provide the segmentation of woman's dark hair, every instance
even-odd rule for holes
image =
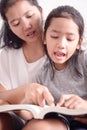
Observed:
[[[10,48],[18,49],[22,47],[24,41],[20,38],[15,35],[11,30],[8,23],[6,16],[6,13],[10,6],[11,7],[12,6],[17,2],[22,0],[1,0],[0,3],[0,13],[3,20],[3,25],[1,30],[0,31],[0,42],[1,46],[0,47],[5,47],[6,46]],[[30,4],[35,5],[39,10],[39,5],[37,1],[38,0],[25,0],[28,1]]]
[[[46,34],[47,30],[51,23],[53,18],[63,18],[72,19],[78,27],[79,37],[82,38],[83,37],[84,29],[84,22],[83,18],[80,13],[80,12],[75,9],[75,8],[71,6],[66,5],[64,6],[60,6],[52,10],[49,14],[46,20],[44,28],[44,37]],[[77,63],[77,59],[79,52],[80,51],[76,50],[76,53],[71,57],[73,61],[73,65],[76,61]],[[45,49],[48,56],[50,60],[52,66],[52,64],[53,64],[47,52],[47,49],[45,44]],[[81,74],[77,68],[75,68],[75,69],[79,76],[80,75],[81,77]]]

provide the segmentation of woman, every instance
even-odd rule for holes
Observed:
[[[19,103],[21,102],[24,95],[22,94],[28,86],[28,85],[31,81],[32,77],[36,74],[43,65],[45,61],[46,57],[44,52],[43,43],[43,27],[42,29],[43,21],[43,16],[41,7],[38,4],[37,0],[1,0],[0,3],[0,10],[1,16],[3,20],[3,26],[1,30],[0,37],[0,41],[2,49],[1,48],[0,57],[0,91],[6,93],[7,91],[8,90],[11,92],[9,96],[8,97],[13,101],[8,103]],[[11,122],[12,117],[9,116],[11,115],[5,114],[0,114],[0,129],[3,130],[13,130],[13,126],[9,125],[12,124]],[[16,100],[13,98],[17,96],[19,97]],[[6,99],[6,94],[5,94],[4,98]],[[21,95],[22,96],[18,96],[20,93]],[[11,127],[9,129],[8,125],[9,126]],[[1,99],[1,103],[3,102]],[[34,70],[34,74],[33,72]]]

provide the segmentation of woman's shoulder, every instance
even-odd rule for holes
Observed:
[[[3,59],[6,57],[8,57],[8,55],[9,51],[8,53],[9,50],[5,47],[3,48],[1,48],[0,51],[0,59],[4,58]]]
[[[14,49],[12,48],[10,49],[6,47],[2,48],[0,50],[0,57],[5,57],[6,55],[6,57],[10,56],[14,56],[18,54],[16,53],[21,53],[21,49]]]

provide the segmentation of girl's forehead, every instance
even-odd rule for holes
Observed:
[[[71,19],[59,17],[57,18],[52,18],[52,19],[49,26],[60,26],[60,25],[73,27],[74,26],[78,27],[78,25],[74,22],[72,18]]]
[[[57,33],[61,33],[74,34],[78,35],[79,33],[79,29],[77,25],[72,19],[62,18],[54,18],[51,22],[49,26],[48,27],[48,31],[54,32]]]

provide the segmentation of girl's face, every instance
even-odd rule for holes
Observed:
[[[33,43],[39,42],[37,41],[41,38],[42,30],[42,14],[41,10],[40,10],[35,6],[31,5],[27,0],[21,0],[23,1],[19,1],[17,2],[7,10],[6,17],[8,21],[8,23],[10,27],[10,28],[14,33],[15,34],[20,38],[26,42]]]
[[[67,62],[74,53],[77,50],[75,49],[79,49],[81,43],[80,42],[79,32],[78,27],[73,21],[72,19],[62,18],[53,18],[50,25],[47,30],[45,39],[45,43],[47,46],[48,53],[50,57],[53,61],[55,64],[56,69],[60,70],[65,68],[67,64]]]

